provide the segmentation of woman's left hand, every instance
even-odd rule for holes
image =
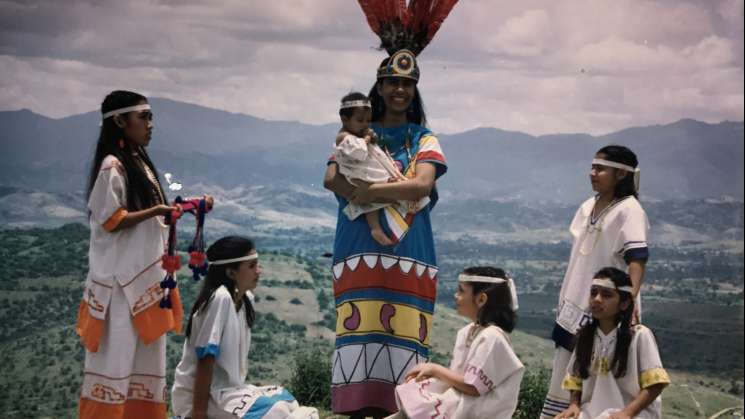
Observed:
[[[351,202],[356,205],[362,205],[371,203],[373,198],[371,193],[369,189],[369,185],[364,183],[360,182],[360,185],[354,189],[350,198]]]
[[[632,416],[622,411],[619,411],[619,412],[612,414],[609,417],[609,419],[632,419]]]

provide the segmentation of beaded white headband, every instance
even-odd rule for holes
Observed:
[[[461,274],[457,277],[459,282],[472,282],[487,283],[498,284],[507,283],[511,296],[511,308],[513,311],[517,311],[519,307],[518,298],[514,281],[510,276],[506,279],[497,277],[490,277],[486,276],[474,275]]]
[[[130,106],[121,108],[107,112],[102,115],[102,119],[106,119],[113,116],[131,112],[141,111],[146,110],[150,110],[151,106],[148,104],[142,104],[138,105]]]
[[[592,160],[592,165],[599,165],[624,170],[633,173],[635,189],[638,193],[640,185],[640,169],[637,167],[635,168],[629,165],[624,164],[603,159],[596,159],[598,158]]]
[[[215,261],[209,261],[210,265],[223,265],[228,264],[245,261],[249,261],[258,259],[258,253],[252,253],[252,254],[245,256],[237,258],[217,260]]]
[[[592,286],[598,286],[602,287],[630,293],[633,293],[633,287],[629,286],[625,286],[617,287],[614,282],[607,278],[594,278],[592,282]]]
[[[345,101],[341,103],[340,110],[343,109],[361,107],[371,108],[371,104],[369,100],[353,100],[351,101]]]

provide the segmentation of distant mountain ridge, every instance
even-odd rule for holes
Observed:
[[[642,171],[642,196],[651,200],[722,198],[743,199],[743,122],[706,123],[685,119],[672,124],[630,128],[600,136],[581,134],[556,134],[537,137],[493,128],[481,128],[451,135],[439,135],[449,166],[448,174],[438,182],[443,197],[575,203],[591,194],[587,176],[591,159],[597,149],[611,143],[627,145],[638,154]],[[320,183],[338,124],[313,125],[290,121],[271,121],[166,99],[152,98],[156,126],[150,150],[160,171],[169,171],[186,183],[215,183],[227,188],[245,185],[310,185]],[[64,193],[82,190],[97,136],[100,118],[97,111],[56,119],[22,110],[0,112],[0,137],[5,157],[0,162],[1,185]]]

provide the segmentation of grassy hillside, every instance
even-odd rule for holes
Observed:
[[[85,275],[88,233],[84,226],[69,225],[56,229],[0,230],[0,254],[5,262],[0,269],[0,346],[3,373],[0,377],[0,410],[5,418],[74,418],[76,413],[82,369],[83,351],[73,330]],[[329,358],[332,349],[334,312],[327,261],[304,258],[285,252],[262,252],[263,276],[257,292],[258,321],[254,330],[250,361],[249,381],[256,384],[288,383],[292,375],[296,354],[304,352],[319,352]],[[672,369],[673,384],[663,395],[665,418],[690,418],[696,416],[696,400],[707,415],[727,407],[742,404],[742,379],[734,380],[721,374],[695,373]],[[531,321],[531,298],[521,300],[526,317],[511,337],[516,351],[534,377],[549,365],[553,348],[551,342],[523,331],[537,328]],[[434,360],[444,363],[449,359],[456,331],[466,323],[462,318],[441,304],[435,317],[433,336]],[[183,273],[180,285],[185,305],[189,309],[201,284],[192,282],[187,271]],[[169,336],[168,355],[168,377],[180,358],[183,336]],[[742,352],[739,352],[740,363],[734,367],[742,369]],[[710,345],[714,352],[720,345],[715,343]]]

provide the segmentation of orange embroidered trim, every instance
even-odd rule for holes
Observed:
[[[134,316],[133,323],[140,339],[146,344],[151,343],[167,332],[172,331],[176,333],[181,333],[181,329],[183,317],[183,309],[178,289],[177,287],[169,291],[172,304],[172,309],[166,309],[160,308],[158,300],[146,309]]]
[[[109,232],[113,232],[116,228],[127,215],[128,211],[123,208],[119,208],[103,225],[104,229]]]
[[[112,419],[141,419],[146,418],[165,419],[167,414],[167,405],[164,403],[158,403],[132,399],[123,403],[115,404],[99,402],[81,397],[79,407],[79,415],[80,419],[99,419],[103,418]]]
[[[82,299],[79,308],[78,319],[76,326],[76,332],[81,339],[81,342],[86,349],[91,352],[97,352],[104,329],[104,321],[91,316],[88,304]]]

